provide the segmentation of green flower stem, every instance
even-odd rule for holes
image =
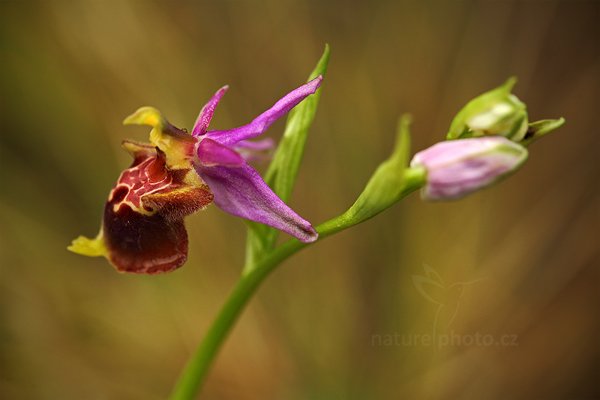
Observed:
[[[196,397],[209,371],[211,365],[216,355],[240,314],[260,285],[270,273],[286,259],[306,247],[310,244],[300,242],[294,239],[287,242],[273,250],[260,260],[250,272],[240,278],[197,350],[184,369],[169,398],[173,400],[190,400]],[[319,234],[319,241],[327,237],[364,221],[353,217],[347,212],[324,223],[315,228]],[[422,186],[424,179],[422,172],[414,169],[408,169],[404,171],[405,183],[401,193],[400,199]]]
[[[170,397],[173,400],[194,399],[202,384],[217,353],[242,311],[258,287],[270,272],[285,259],[306,246],[306,244],[292,239],[276,249],[260,262],[254,270],[240,278],[226,302],[195,353],[192,357],[183,371]]]

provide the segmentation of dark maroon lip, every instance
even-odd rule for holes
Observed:
[[[124,142],[133,145],[133,162],[130,167],[123,171],[110,194],[104,210],[103,233],[109,259],[118,271],[122,272],[152,274],[169,272],[183,265],[187,259],[188,239],[184,223],[184,217],[205,207],[213,201],[213,195],[205,184],[192,185],[185,182],[186,174],[194,172],[189,169],[170,169],[166,163],[165,155],[161,150],[150,145],[133,142]]]
[[[183,265],[187,259],[188,245],[187,233],[182,219],[171,221],[163,214],[145,215],[135,211],[129,205],[123,204],[115,212],[112,203],[108,202],[105,207],[104,222],[104,234],[109,259],[116,269],[122,272],[139,273],[152,273],[169,272]]]

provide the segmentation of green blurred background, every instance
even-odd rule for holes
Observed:
[[[515,92],[527,104],[532,120],[565,116],[566,127],[534,145],[525,167],[504,183],[456,203],[425,204],[415,195],[372,221],[320,243],[287,262],[260,290],[223,349],[204,390],[205,399],[600,399],[599,374],[598,138],[600,3],[579,1],[386,2],[296,1],[31,1],[0,2],[0,399],[163,399],[234,284],[243,263],[245,224],[213,207],[186,220],[192,244],[188,264],[173,274],[149,277],[117,274],[104,259],[82,258],[64,249],[74,236],[96,234],[104,201],[120,171],[131,162],[119,143],[124,138],[145,140],[148,129],[121,126],[122,119],[141,105],[155,105],[177,126],[190,127],[203,103],[224,83],[231,87],[216,113],[214,129],[244,124],[284,94],[304,81],[327,41],[332,47],[332,59],[291,206],[315,224],[339,213],[352,203],[377,164],[389,154],[398,115],[413,112],[413,148],[418,151],[442,139],[453,115],[468,99],[503,82],[511,73],[520,77]],[[448,288],[432,294],[443,306],[430,302],[412,282],[415,275],[424,276],[426,266],[438,272]],[[432,335],[437,312],[436,335],[454,342],[444,346],[430,345],[425,335]],[[283,120],[268,131],[276,139],[282,133]],[[493,344],[472,343],[477,334],[493,339]]]

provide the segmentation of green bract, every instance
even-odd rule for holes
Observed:
[[[409,191],[418,189],[425,183],[426,173],[423,167],[408,168],[408,164],[410,156],[410,134],[409,129],[411,117],[406,114],[401,117],[399,122],[396,141],[393,152],[389,158],[379,166],[354,204],[344,215],[357,224],[378,214],[400,200]]]
[[[272,161],[265,175],[264,180],[285,203],[289,200],[297,175],[302,158],[309,129],[314,119],[319,101],[321,89],[305,100],[289,113],[283,137],[277,148]],[[255,262],[265,251],[272,248],[276,240],[278,231],[266,226],[249,222],[247,245],[247,252],[245,272],[252,270]],[[308,82],[320,75],[325,77],[330,55],[329,45],[325,45],[324,51],[316,66],[309,76]]]
[[[528,130],[524,138],[521,142],[522,145],[526,146],[530,144],[543,136],[560,127],[565,124],[565,119],[561,117],[557,119],[547,119],[534,122],[530,123]]]

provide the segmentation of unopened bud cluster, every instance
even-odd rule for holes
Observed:
[[[454,200],[488,186],[500,180],[518,169],[528,157],[526,146],[538,138],[559,127],[564,123],[564,119],[552,120],[545,120],[529,123],[526,107],[511,91],[516,82],[516,78],[510,78],[501,86],[479,96],[472,100],[460,110],[452,122],[447,137],[447,141],[441,142],[415,155],[410,164],[412,168],[424,168],[427,175],[426,183],[421,192],[423,198],[427,200]]]

